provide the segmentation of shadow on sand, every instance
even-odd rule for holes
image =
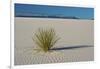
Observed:
[[[62,50],[71,49],[84,48],[88,47],[92,47],[94,46],[85,45],[81,45],[79,46],[74,46],[66,47],[54,48],[50,49],[53,50]]]

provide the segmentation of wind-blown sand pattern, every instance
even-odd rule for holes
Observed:
[[[93,20],[86,20],[70,19],[60,19],[44,18],[24,18],[16,17],[15,20],[15,60],[15,65],[22,65],[37,64],[54,63],[68,62],[83,61],[90,61],[94,60],[94,55],[93,38]],[[45,53],[42,51],[38,50],[37,46],[32,40],[33,35],[36,30],[41,27],[45,28],[51,28],[51,27],[55,29],[57,33],[61,38],[58,42],[50,52]]]

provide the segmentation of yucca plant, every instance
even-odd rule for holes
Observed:
[[[37,45],[38,46],[45,52],[48,52],[57,42],[60,38],[58,38],[58,36],[56,34],[55,30],[51,28],[49,29],[47,29],[39,28],[37,32],[35,34],[34,32],[34,37],[32,38],[33,40]]]

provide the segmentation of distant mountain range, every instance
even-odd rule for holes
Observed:
[[[45,15],[33,14],[35,15],[31,14],[33,15],[27,14],[23,15],[15,15],[15,17],[28,17],[33,18],[31,17],[38,18],[56,18],[69,19],[82,19],[82,18],[75,16],[69,16],[57,15]],[[90,20],[94,20],[94,18],[90,18],[92,19],[88,19]]]
[[[68,16],[56,15],[42,15],[36,14],[32,15],[26,14],[24,15],[17,15],[14,17],[30,17],[43,18],[57,18],[70,19],[81,19],[79,17],[73,16]]]

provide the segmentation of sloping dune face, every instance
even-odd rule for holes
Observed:
[[[15,20],[15,65],[20,65],[35,64],[48,63],[65,62],[82,61],[89,61],[93,60],[93,42],[94,40],[93,41],[94,32],[93,28],[94,22],[93,20],[87,20],[71,19],[60,19],[44,18],[24,18],[16,17]],[[61,38],[54,47],[55,48],[60,48],[74,46],[92,46],[92,47],[79,48],[75,49],[71,49],[57,50],[53,50],[53,52],[46,53],[42,52],[38,52],[34,49],[37,49],[37,45],[32,41],[32,38],[34,34],[38,28],[54,28],[57,33],[57,35]]]

